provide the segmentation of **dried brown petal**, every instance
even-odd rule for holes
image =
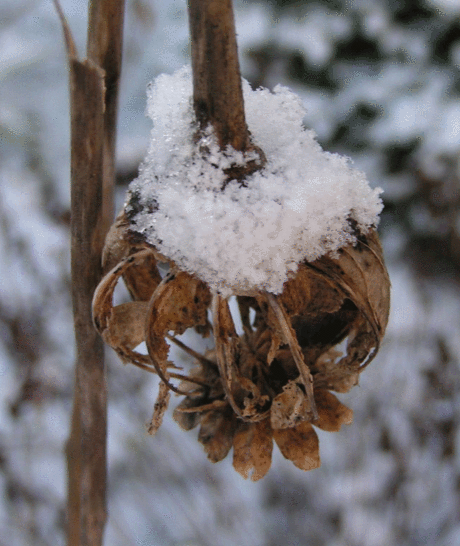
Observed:
[[[315,397],[317,405],[319,417],[318,421],[313,424],[319,428],[326,431],[333,432],[339,431],[343,424],[351,424],[353,419],[353,411],[341,403],[333,394],[328,391],[322,389],[315,391]]]
[[[295,466],[305,471],[314,469],[320,467],[319,444],[318,437],[311,424],[307,422],[303,422],[293,428],[281,429],[273,430],[273,436],[283,456],[293,462]]]
[[[231,448],[233,441],[233,437],[236,426],[236,419],[229,407],[223,411],[213,411],[209,412],[202,417],[200,431],[197,439],[202,443],[209,459],[213,462],[218,462],[225,458]]]
[[[328,278],[334,281],[337,285],[353,302],[370,324],[378,343],[383,335],[388,321],[390,294],[390,283],[387,271],[383,261],[383,253],[376,231],[371,231],[365,236],[361,236],[355,246],[348,246],[339,250],[339,259],[334,259],[326,255],[312,264],[314,268],[320,271]]]
[[[234,436],[233,443],[234,452],[233,455],[233,465],[236,471],[240,473],[246,480],[252,470],[251,480],[256,481],[265,476],[271,465],[272,451],[273,447],[272,432],[268,418],[256,423],[240,423]]]
[[[146,255],[152,252],[144,250],[126,258],[103,277],[96,290],[93,299],[93,318],[96,328],[106,343],[116,350],[122,359],[126,362],[131,362],[148,370],[150,362],[146,356],[131,350],[145,338],[142,334],[142,324],[145,319],[145,302],[132,302],[113,307],[113,293],[120,278],[126,270],[139,261],[143,261]],[[131,328],[132,339],[129,338],[129,334],[124,328]],[[131,325],[126,323],[132,321]]]
[[[168,382],[166,375],[167,361],[169,346],[165,340],[165,336],[172,330],[176,334],[182,334],[188,328],[198,325],[206,325],[207,317],[207,309],[210,303],[211,295],[207,285],[195,277],[185,272],[173,270],[165,277],[155,291],[150,301],[147,316],[146,344],[153,363],[159,375],[170,388],[176,392],[182,393]]]

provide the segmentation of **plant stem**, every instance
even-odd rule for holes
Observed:
[[[195,115],[200,127],[200,131],[211,125],[222,150],[229,146],[248,155],[245,164],[234,164],[225,170],[226,178],[222,186],[222,191],[230,181],[237,180],[241,186],[246,186],[246,177],[263,167],[266,161],[264,152],[253,143],[245,119],[243,95],[237,51],[236,34],[232,4],[232,0],[188,0],[191,43],[193,82],[193,99]]]
[[[123,29],[125,6],[125,0],[91,0],[89,10],[87,49],[87,56],[106,72],[104,80],[105,86],[104,136],[103,141],[103,213],[104,228],[107,232],[114,218],[113,189],[116,171],[115,153],[117,128],[118,95],[121,70],[123,39]]]
[[[249,134],[245,119],[241,79],[238,60],[234,18],[231,0],[189,0],[189,19],[191,38],[194,99],[195,114],[202,128],[212,124],[222,149],[230,144],[235,150],[246,151],[250,145]]]
[[[93,293],[102,276],[101,257],[105,236],[113,216],[113,187],[115,171],[115,143],[118,85],[121,63],[124,0],[93,0],[90,4],[88,38],[88,59],[79,61],[73,39],[59,3],[54,1],[62,24],[67,50],[70,73],[71,134],[71,261],[72,297],[76,346],[75,381],[71,428],[66,448],[68,475],[68,517],[67,546],[102,546],[106,517],[106,488],[107,392],[103,342],[93,327],[91,309]]]
[[[101,277],[100,258],[105,234],[102,228],[103,133],[104,129],[104,72],[92,62],[70,59],[71,117],[71,259],[72,293],[76,347],[75,381],[71,431],[67,445],[68,487],[68,546],[101,546],[106,517],[105,502],[106,470],[106,385],[103,342],[94,330],[91,314],[92,295]]]

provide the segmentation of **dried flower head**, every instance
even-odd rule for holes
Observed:
[[[184,397],[173,413],[177,423],[186,430],[199,426],[198,437],[212,462],[222,460],[233,446],[234,468],[244,476],[256,480],[264,476],[270,467],[273,439],[284,456],[305,471],[320,465],[316,427],[333,432],[352,420],[352,413],[331,392],[346,392],[357,383],[359,375],[377,353],[387,324],[389,305],[389,281],[375,227],[382,207],[378,189],[371,190],[363,174],[351,167],[349,159],[322,151],[312,131],[304,129],[301,100],[288,90],[277,85],[273,93],[263,89],[253,90],[241,80],[234,63],[234,93],[244,94],[247,124],[245,128],[241,95],[239,129],[217,130],[235,112],[221,108],[218,121],[208,118],[228,91],[222,78],[219,96],[208,61],[202,68],[208,79],[194,78],[193,93],[191,71],[186,67],[172,76],[160,76],[148,90],[148,112],[154,122],[149,150],[137,179],[131,182],[126,205],[108,235],[103,260],[106,273],[95,293],[93,303],[94,324],[106,342],[114,348],[123,360],[159,375],[160,388],[149,430],[153,433],[159,428],[172,391]],[[202,337],[213,335],[215,348],[201,355],[177,338],[191,327]],[[191,371],[182,371],[169,358],[170,342],[194,357],[196,364]],[[124,278],[133,301],[114,306],[113,292],[120,278]],[[144,341],[149,353],[143,354],[136,349]],[[196,12],[191,21],[201,20],[201,13]],[[214,46],[220,44],[220,35],[215,34]],[[229,296],[237,302],[230,310]],[[244,145],[233,147],[241,137]],[[236,313],[241,329],[235,327]]]
[[[332,392],[347,392],[358,383],[359,375],[377,353],[387,324],[389,308],[389,282],[378,237],[374,229],[362,234],[354,224],[356,242],[339,249],[333,257],[325,255],[311,262],[302,261],[293,275],[285,282],[281,293],[273,294],[262,289],[234,293],[243,329],[243,335],[237,334],[227,298],[194,275],[180,269],[132,228],[129,219],[123,211],[108,234],[103,261],[106,274],[98,286],[93,302],[94,323],[102,337],[120,356],[122,360],[158,374],[161,379],[159,393],[150,427],[152,433],[159,428],[172,391],[185,397],[174,411],[174,419],[186,430],[199,426],[199,438],[211,462],[223,460],[233,446],[233,465],[239,473],[254,480],[262,478],[269,469],[274,439],[283,455],[301,469],[309,470],[320,466],[318,439],[314,427],[337,432],[343,424],[352,423],[352,411],[340,403]],[[201,356],[175,337],[184,333],[190,327],[204,337],[213,334],[215,348]],[[169,340],[195,358],[196,365],[187,375],[168,359]],[[113,292],[120,278],[124,279],[133,301],[113,306]],[[135,349],[144,340],[149,354],[142,354]],[[162,278],[159,263],[167,264],[168,272]],[[207,319],[211,310],[212,324]]]

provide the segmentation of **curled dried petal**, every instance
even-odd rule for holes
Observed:
[[[267,293],[267,300],[279,324],[279,334],[285,343],[289,345],[291,353],[299,372],[299,376],[306,390],[306,398],[308,401],[308,411],[311,415],[312,420],[317,420],[317,413],[313,391],[313,379],[308,366],[306,364],[295,334],[288,317],[283,307],[272,294]]]
[[[138,302],[129,302],[113,307],[111,315],[108,321],[108,325],[104,338],[107,343],[112,346],[124,348],[133,349],[145,340],[145,318],[148,306],[147,302]]]
[[[165,339],[168,332],[172,331],[176,334],[182,334],[188,328],[198,325],[204,325],[207,321],[207,309],[211,300],[211,295],[207,285],[195,277],[185,272],[173,270],[165,277],[155,291],[149,303],[146,321],[146,342],[149,355],[158,374],[171,390],[180,394],[187,394],[172,385],[167,378],[167,374],[169,346]]]
[[[101,281],[95,291],[92,304],[93,314],[93,320],[96,328],[102,337],[108,334],[107,330],[113,307],[113,294],[116,286],[120,278],[125,272],[129,268],[138,261],[144,260],[145,256],[151,252],[148,250],[142,250],[133,255],[128,257],[123,260],[106,274]]]
[[[214,294],[212,302],[212,307],[214,334],[216,349],[216,359],[224,390],[228,400],[236,415],[243,419],[243,415],[234,398],[232,390],[232,386],[234,378],[234,363],[238,348],[238,339],[233,321],[227,301],[218,294]]]
[[[130,268],[126,270],[123,276],[124,281],[133,299],[148,302],[155,290],[161,282],[162,279],[157,266],[157,261],[153,253],[149,253],[145,255],[144,259],[134,262]]]
[[[148,250],[143,250],[126,258],[103,277],[95,292],[92,304],[94,324],[97,330],[106,343],[112,347],[125,362],[130,362],[148,371],[152,371],[150,360],[145,356],[133,350],[144,338],[142,324],[145,320],[146,310],[145,302],[131,302],[113,307],[113,294],[120,277],[134,264],[144,259],[152,251]]]

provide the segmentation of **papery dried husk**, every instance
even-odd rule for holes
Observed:
[[[198,325],[205,326],[207,322],[207,309],[210,305],[211,297],[210,290],[204,282],[186,272],[175,269],[168,273],[156,289],[150,300],[146,317],[145,339],[150,357],[158,373],[165,383],[169,385],[172,390],[181,393],[178,389],[170,384],[167,375],[169,345],[164,339],[171,329],[175,334],[183,334],[186,329]]]
[[[125,258],[104,276],[96,289],[93,299],[93,320],[97,330],[107,344],[114,348],[124,362],[135,362],[142,366],[150,364],[144,355],[133,351],[135,347],[145,339],[145,316],[148,308],[146,302],[138,301],[127,302],[116,306],[113,305],[113,296],[116,285],[124,273],[137,261],[143,262],[146,255],[150,254],[150,250],[143,250]]]
[[[251,480],[256,481],[264,477],[270,468],[272,459],[273,441],[273,434],[268,418],[256,423],[240,423],[234,436],[233,443],[233,465],[236,471],[246,479],[251,475]]]
[[[339,392],[346,392],[357,383],[359,374],[371,361],[376,356],[388,322],[390,298],[390,282],[383,260],[382,250],[377,234],[371,230],[366,236],[361,236],[355,246],[348,246],[340,250],[337,260],[326,256],[308,265],[313,273],[321,274],[322,278],[333,284],[345,297],[339,311],[328,316],[317,315],[321,320],[323,330],[327,325],[333,334],[328,339],[319,335],[315,338],[310,337],[310,343],[303,346],[307,362],[314,354],[315,362],[312,366],[312,371],[316,372],[315,381],[329,389]],[[339,359],[330,357],[334,346],[349,336],[345,354]],[[297,324],[298,342],[303,343],[301,328]]]
[[[137,234],[130,233],[127,218],[121,214],[108,236],[104,260],[106,268],[111,267],[99,285],[93,300],[94,322],[105,341],[115,349],[123,360],[157,373],[161,377],[160,392],[148,431],[155,432],[160,425],[169,400],[169,389],[186,396],[174,411],[173,417],[185,431],[200,426],[199,439],[211,461],[218,462],[234,447],[234,467],[242,476],[257,480],[264,476],[270,467],[274,439],[283,455],[304,471],[320,466],[318,438],[311,424],[331,433],[352,422],[352,412],[329,391],[346,392],[358,382],[359,375],[377,353],[388,321],[390,285],[377,235],[374,231],[359,236],[356,245],[341,248],[334,257],[324,256],[316,261],[299,263],[297,273],[285,283],[282,294],[274,295],[263,291],[236,295],[244,334],[237,334],[228,302],[195,276],[180,270],[169,260],[170,272],[162,279],[157,264],[167,260]],[[201,356],[175,338],[191,327],[205,337],[210,331],[208,309],[212,312],[215,349]],[[173,372],[174,364],[168,360],[169,340],[197,358],[198,365],[186,376]],[[123,278],[134,301],[113,306],[113,293],[119,278]],[[135,349],[143,340],[147,343],[148,355],[139,354]],[[173,376],[182,380],[178,388],[170,382]]]
[[[237,425],[236,417],[230,407],[228,406],[221,411],[211,411],[206,413],[200,420],[200,430],[198,436],[198,440],[203,445],[208,458],[213,462],[218,462],[225,458],[232,446],[234,433]]]
[[[307,471],[320,467],[319,442],[316,432],[311,424],[305,421],[292,428],[277,429],[273,430],[273,437],[283,456],[287,459],[292,461],[294,465],[301,469]]]
[[[341,403],[331,392],[322,389],[315,391],[315,398],[318,410],[319,418],[314,424],[321,429],[330,432],[338,432],[343,424],[351,424],[353,420],[353,411],[349,408]]]

